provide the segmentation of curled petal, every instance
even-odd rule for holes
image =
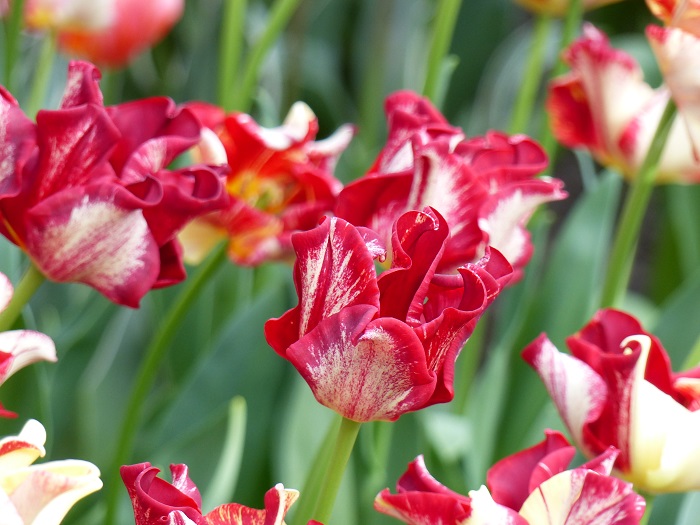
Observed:
[[[282,484],[277,484],[265,494],[265,510],[254,509],[235,503],[221,505],[206,515],[202,524],[207,525],[284,525],[284,520],[286,513],[299,496],[298,491],[291,489],[285,489]]]
[[[391,494],[389,490],[385,489],[375,498],[374,507],[377,511],[398,519],[410,525],[433,525],[437,524],[454,525],[472,523],[467,520],[470,515],[471,510],[468,502],[464,502],[447,495],[417,492]]]
[[[424,348],[411,329],[401,322],[392,318],[383,318],[371,321],[377,311],[373,306],[359,305],[345,308],[317,325],[314,329],[287,350],[287,356],[308,383],[318,401],[349,419],[361,422],[376,420],[396,420],[403,413],[423,407],[435,388],[435,375],[426,368]]]
[[[43,333],[27,330],[18,330],[0,333],[0,378],[0,384],[20,369],[38,361],[56,361],[56,350],[53,341]]]
[[[36,132],[34,124],[25,116],[12,95],[0,86],[0,160],[0,198],[16,194],[21,185],[21,174],[25,164],[33,152]]]
[[[514,510],[499,504],[494,501],[486,487],[482,486],[479,490],[469,492],[472,510],[469,520],[465,522],[465,525],[531,525],[522,517]],[[533,524],[538,522],[529,522]]]
[[[647,5],[653,14],[663,21],[665,25],[675,27],[696,35],[700,35],[700,1],[696,0],[646,0]]]
[[[5,310],[9,304],[11,300],[13,295],[14,289],[11,282],[7,276],[1,273],[0,274],[0,312]]]
[[[11,436],[0,439],[0,472],[9,472],[32,464],[37,459],[45,455],[44,445],[46,441],[46,433],[42,424],[35,420],[29,420],[25,424],[18,436]]]
[[[81,61],[70,61],[68,69],[68,76],[62,99],[59,108],[64,109],[85,104],[95,104],[99,106],[103,106],[103,96],[99,87],[99,81],[101,78],[101,73],[93,64]]]

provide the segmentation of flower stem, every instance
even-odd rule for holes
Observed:
[[[11,300],[8,306],[0,315],[0,332],[10,329],[20,315],[23,308],[31,298],[39,287],[45,280],[45,276],[38,270],[34,264],[30,264],[27,270],[15,289]]]
[[[434,101],[439,92],[442,67],[444,58],[449,50],[460,7],[461,7],[461,0],[440,0],[435,17],[435,21],[430,48],[428,60],[426,77],[423,91],[423,95]]]
[[[218,102],[223,109],[228,112],[234,109],[234,100],[237,83],[237,78],[244,38],[244,25],[247,6],[247,0],[224,0],[222,32],[219,53]]]
[[[247,112],[252,104],[253,91],[255,87],[262,64],[269,50],[295,11],[301,0],[276,0],[271,9],[269,21],[265,30],[253,47],[246,62],[241,85],[234,99],[233,108],[239,111]]]
[[[329,523],[336,498],[346,467],[355,443],[361,424],[343,417],[340,426],[335,445],[327,465],[324,482],[321,486],[317,496],[315,511],[313,515],[313,519],[325,524]]]
[[[18,43],[22,25],[24,6],[24,0],[14,0],[9,4],[10,12],[5,21],[5,71],[4,86],[12,93],[14,89],[13,80],[13,73],[18,54]]]
[[[521,86],[517,96],[510,126],[510,133],[520,133],[525,132],[532,113],[541,79],[547,41],[552,27],[552,18],[548,15],[540,15],[536,19],[531,40],[528,60],[525,68]]]
[[[168,347],[189,308],[206,283],[226,259],[227,243],[222,243],[213,252],[193,276],[186,281],[179,295],[165,317],[159,328],[146,350],[126,407],[125,416],[117,442],[117,447],[111,467],[107,475],[109,483],[105,483],[107,511],[105,525],[115,525],[116,513],[119,491],[119,467],[129,461],[135,439],[139,426],[142,410],[145,405],[144,400],[152,385]]]
[[[54,58],[56,53],[56,39],[55,35],[51,33],[47,33],[44,37],[35,71],[29,99],[26,108],[27,115],[33,118],[43,105],[44,103],[53,65]]]
[[[687,370],[696,367],[700,365],[700,337],[698,337],[685,360],[681,370]]]
[[[561,75],[566,71],[567,67],[562,57],[563,51],[569,47],[573,41],[581,25],[584,10],[582,0],[571,0],[569,4],[563,24],[558,56],[550,78],[555,78]],[[554,167],[554,161],[558,144],[553,136],[551,128],[547,122],[544,129],[542,140],[542,145],[550,160],[550,166]]]
[[[646,493],[642,494],[645,499],[646,504],[644,513],[638,525],[647,525],[649,522],[652,513],[654,500],[655,497],[653,495]]]
[[[602,293],[601,302],[602,307],[614,306],[618,304],[627,288],[640,230],[645,212],[652,193],[658,165],[660,159],[676,114],[676,106],[671,98],[662,115],[646,156],[634,179],[626,198],[614,240]]]

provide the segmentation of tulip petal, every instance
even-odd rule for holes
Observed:
[[[464,525],[528,525],[528,521],[519,516],[517,512],[494,501],[486,487],[482,486],[479,490],[469,492],[472,511],[468,520],[464,521]],[[538,522],[529,522],[533,525]]]
[[[465,503],[450,496],[442,494],[415,492],[396,494],[391,494],[389,490],[385,489],[375,498],[374,505],[375,510],[398,519],[410,525],[464,525],[472,523],[468,519],[471,510],[469,503]]]
[[[221,505],[205,516],[204,524],[209,525],[284,525],[284,518],[291,505],[295,502],[299,495],[298,491],[291,489],[285,489],[282,484],[277,484],[265,494],[265,510],[254,509],[235,503]]]
[[[287,356],[308,383],[318,401],[349,419],[360,422],[375,420],[396,420],[403,413],[423,407],[435,388],[435,375],[427,369],[423,347],[411,329],[402,322],[392,318],[382,318],[371,321],[376,313],[376,308],[368,305],[345,307],[337,314],[326,319],[287,350]]]
[[[14,194],[20,189],[22,169],[32,153],[35,139],[35,126],[24,114],[12,95],[0,86],[0,197]]]
[[[45,455],[44,445],[46,441],[46,433],[42,424],[35,420],[28,420],[25,424],[18,436],[11,436],[0,439],[0,472],[10,472],[14,470],[28,466],[40,457]]]
[[[0,274],[0,312],[5,310],[9,304],[11,300],[13,295],[14,289],[11,282],[7,276],[1,273]]]
[[[0,384],[20,369],[33,363],[44,360],[53,362],[57,361],[55,345],[51,339],[43,333],[27,330],[19,330],[0,333],[0,355]]]
[[[527,347],[522,353],[524,360],[538,372],[560,414],[576,443],[584,449],[588,450],[587,444],[584,438],[584,429],[587,424],[597,419],[603,411],[608,389],[603,380],[587,364],[557,350],[548,338],[543,334]]]

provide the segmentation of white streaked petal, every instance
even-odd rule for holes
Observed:
[[[46,433],[42,424],[35,420],[28,420],[18,436],[9,436],[0,440],[0,476],[4,473],[20,468],[28,466],[40,457],[45,455],[44,445],[46,441]]]
[[[13,293],[13,287],[11,282],[7,276],[0,272],[0,312],[4,311],[7,307],[12,299]]]
[[[493,500],[488,490],[485,486],[481,486],[479,490],[468,492],[471,499],[471,513],[464,525],[517,525],[522,523],[515,512],[508,508],[498,504]],[[530,522],[534,525],[538,522]]]

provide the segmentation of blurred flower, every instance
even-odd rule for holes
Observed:
[[[308,383],[319,402],[353,421],[396,420],[401,414],[453,399],[454,362],[483,312],[498,294],[512,272],[510,266],[497,251],[488,249],[482,259],[459,268],[455,275],[437,275],[435,271],[450,231],[445,220],[430,208],[423,212],[407,212],[396,221],[392,238],[392,267],[377,277],[373,259],[383,257],[384,253],[374,232],[354,226],[339,218],[328,219],[314,230],[295,234],[292,241],[297,257],[293,275],[300,304],[279,318],[268,321],[265,326],[266,339],[276,352],[290,361]]]
[[[179,237],[184,244],[186,261],[194,263],[201,261],[215,244],[224,239],[229,238],[229,256],[237,264],[256,265],[269,260],[288,256],[291,251],[290,237],[293,232],[315,228],[320,218],[332,209],[342,185],[332,174],[338,157],[347,146],[354,134],[354,127],[349,125],[341,126],[333,135],[322,141],[314,141],[318,128],[317,118],[306,104],[297,101],[292,107],[282,126],[270,129],[259,126],[249,115],[238,113],[226,114],[217,107],[201,103],[187,105],[200,117],[206,127],[214,131],[216,136],[206,135],[199,148],[199,154],[202,160],[209,163],[228,163],[230,170],[226,185],[231,201],[226,209],[193,222]]]
[[[96,466],[89,462],[78,460],[53,461],[36,465],[30,465],[36,459],[45,455],[44,445],[46,438],[44,427],[37,421],[29,419],[18,436],[7,437],[0,440],[0,515],[3,524],[22,525],[58,525],[77,501],[101,488],[100,473]]]
[[[120,467],[121,475],[133,504],[136,525],[159,525],[165,523],[173,525],[284,525],[284,518],[288,510],[298,497],[298,491],[284,488],[282,484],[278,484],[265,494],[265,510],[254,509],[235,503],[220,505],[206,515],[202,514],[200,493],[188,475],[188,468],[185,464],[171,465],[172,484],[157,477],[159,470],[148,462]]]
[[[56,351],[53,341],[47,336],[41,333],[30,330],[14,330],[0,333],[0,385],[21,368],[42,360],[56,362]],[[13,288],[9,280],[4,274],[0,273],[0,312],[4,311],[9,304],[13,293]],[[0,403],[0,417],[16,417],[16,414],[7,410]]]
[[[176,107],[172,100],[162,97],[141,100],[105,108],[98,85],[99,72],[89,63],[73,62],[70,66],[66,90],[59,110],[38,112],[36,125],[24,115],[11,95],[3,89],[0,93],[0,148],[4,153],[0,174],[0,232],[24,250],[46,277],[59,282],[82,282],[95,288],[116,303],[134,307],[150,289],[174,284],[185,278],[180,247],[174,236],[191,218],[223,207],[228,199],[222,188],[223,168],[195,166],[171,171],[167,168],[174,158],[198,142],[200,135],[200,123],[190,111]]]
[[[572,0],[516,0],[517,3],[530,10],[542,14],[548,14],[558,16],[564,16],[569,8]],[[605,5],[621,1],[619,0],[582,0],[583,9],[590,10]]]
[[[503,459],[494,465],[487,474],[488,490],[484,485],[478,491],[469,491],[469,498],[453,492],[434,479],[427,470],[421,456],[412,462],[397,484],[398,494],[391,494],[387,488],[379,494],[375,501],[375,509],[411,525],[439,524],[446,525],[494,525],[499,524],[524,525],[634,525],[639,523],[644,511],[644,499],[632,491],[631,485],[609,475],[617,452],[612,448],[593,460],[575,469],[566,470],[576,451],[559,432],[545,431],[546,437],[541,443]]]
[[[607,37],[591,25],[585,25],[583,36],[566,51],[564,58],[572,68],[571,72],[553,81],[550,88],[547,106],[556,138],[567,147],[585,147],[600,163],[617,169],[628,178],[634,178],[644,159],[670,95],[666,86],[655,90],[643,81],[642,71],[634,59],[622,51],[610,47]],[[689,127],[697,134],[697,100],[692,103],[684,94],[676,101],[680,111],[674,123],[659,164],[657,182],[698,182],[700,178],[700,165],[694,156]],[[687,40],[661,39],[658,32],[652,28],[650,35],[658,53],[674,53],[686,62],[674,61],[673,67],[665,66],[670,87],[680,93],[696,80],[693,65],[698,59],[692,50],[698,47]]]
[[[104,66],[115,67],[122,67],[142,51],[154,45],[164,37],[181,17],[184,10],[184,0],[27,0],[25,7],[25,23],[32,29],[48,29],[56,32],[60,47],[63,51],[89,60]]]
[[[598,312],[590,323],[576,335],[566,339],[573,356],[560,353],[543,334],[523,351],[523,357],[540,375],[561,416],[576,442],[588,456],[595,456],[613,445],[621,452],[614,467],[637,487],[650,492],[682,492],[700,489],[700,443],[697,438],[700,426],[700,367],[679,375],[672,373],[668,356],[661,344],[654,336],[645,331],[635,318],[621,311],[606,309]]]
[[[665,25],[675,27],[691,33],[700,37],[700,0],[646,0],[647,5],[653,14],[663,21]]]
[[[401,213],[430,206],[444,216],[452,232],[439,267],[439,271],[450,271],[461,265],[478,260],[489,245],[500,251],[514,268],[514,279],[518,278],[533,252],[524,224],[538,204],[566,197],[560,180],[534,177],[548,165],[546,155],[539,145],[522,134],[510,137],[498,132],[489,132],[486,136],[467,139],[461,129],[452,127],[428,100],[408,91],[400,91],[388,97],[385,104],[389,133],[386,145],[366,175],[345,187],[338,198],[335,214],[356,225],[372,228],[387,244],[392,235],[392,225]]]

